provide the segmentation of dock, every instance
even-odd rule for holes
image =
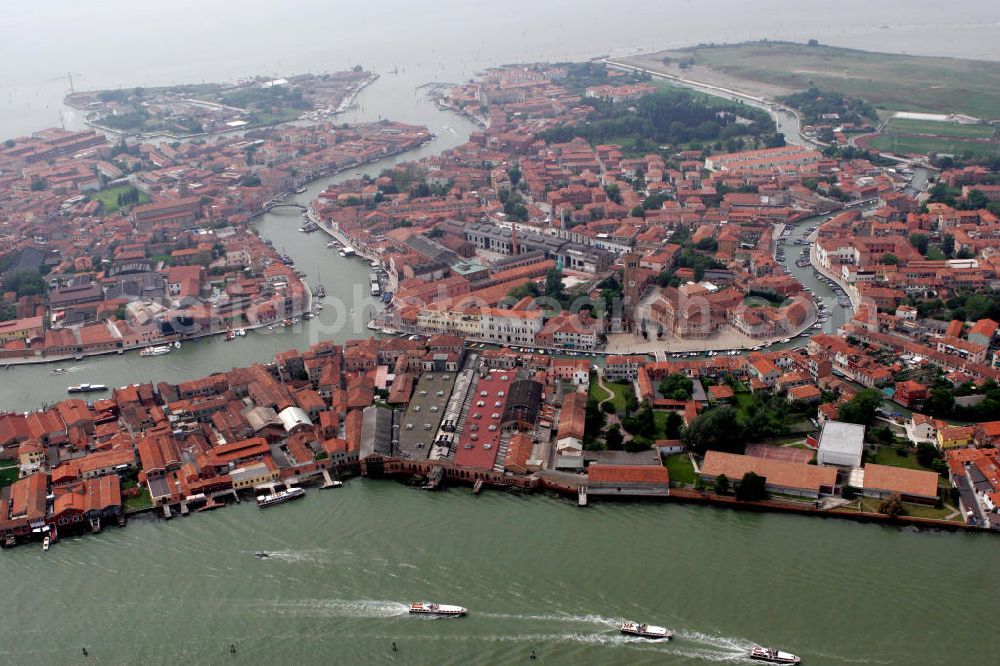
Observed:
[[[325,489],[339,487],[343,484],[341,481],[332,479],[328,469],[323,468],[321,472],[324,481],[320,488],[321,489]]]
[[[484,483],[483,479],[481,478],[476,480],[473,489],[473,494],[478,495],[481,491],[483,487]]]

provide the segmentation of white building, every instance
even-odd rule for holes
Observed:
[[[836,421],[828,421],[823,424],[817,457],[817,463],[821,465],[832,465],[848,467],[860,467],[862,462],[863,444],[865,430],[864,426]]]

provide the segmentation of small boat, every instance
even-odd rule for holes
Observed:
[[[256,500],[259,508],[264,508],[289,501],[302,498],[305,494],[305,490],[301,488],[290,488],[285,490],[277,491],[273,493],[262,495],[257,495]]]
[[[269,553],[265,551],[258,551],[254,553],[254,556],[259,559],[264,559],[270,557]]]
[[[247,332],[244,328],[239,328],[241,329],[237,329],[236,334],[238,337],[242,337],[246,336]]]
[[[235,331],[231,330],[229,331],[228,331],[225,337],[226,341],[231,341],[235,339],[236,335]]]
[[[68,393],[79,393],[98,392],[107,390],[109,386],[102,384],[80,384],[66,388]]]
[[[442,616],[461,616],[467,614],[467,609],[460,606],[440,604],[431,602],[415,602],[410,604],[409,610],[409,614],[435,615]]]
[[[181,347],[181,343],[178,339],[178,341],[175,341],[173,345],[175,349],[180,349]]]
[[[47,552],[49,549],[51,544],[51,540],[49,536],[46,536],[43,541],[42,546],[43,551]]]
[[[671,631],[663,627],[630,621],[624,621],[620,626],[621,633],[651,639],[669,639],[673,636]]]
[[[754,646],[748,653],[748,657],[753,660],[777,664],[797,664],[802,661],[798,656],[772,648],[768,648],[760,646]]]
[[[148,357],[162,355],[170,353],[171,349],[170,345],[164,345],[162,346],[150,346],[143,349],[138,353],[143,357]]]
[[[295,193],[299,194],[303,194],[307,191],[307,187],[299,187],[295,189]]]
[[[61,368],[55,368],[52,372],[52,374],[56,375],[60,374],[64,374],[68,371],[64,368],[59,367]]]

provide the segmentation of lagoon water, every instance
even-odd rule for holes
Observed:
[[[0,553],[6,603],[0,628],[0,663],[22,664],[78,663],[85,644],[94,663],[502,664],[526,661],[532,649],[545,664],[671,664],[742,663],[741,651],[757,640],[799,653],[808,664],[995,664],[1000,644],[991,627],[999,588],[1000,546],[991,536],[908,531],[846,522],[652,503],[598,503],[582,511],[566,500],[450,490],[430,495],[387,481],[353,480],[340,491],[310,491],[305,500],[261,512],[250,503],[167,522],[143,516],[126,527],[57,544],[45,555],[35,546]],[[588,0],[492,4],[448,1],[359,3],[311,1],[279,4],[262,0],[152,3],[117,1],[30,3],[14,0],[0,17],[0,135],[12,138],[51,125],[80,126],[80,119],[60,105],[71,73],[77,89],[221,80],[254,74],[333,70],[359,63],[383,74],[343,117],[352,122],[384,117],[428,125],[440,138],[406,159],[458,145],[473,127],[437,109],[416,87],[430,81],[459,82],[488,66],[514,61],[578,59],[708,41],[791,38],[872,49],[1000,60],[1000,19],[994,2],[966,2],[958,13],[926,0],[834,3],[664,1],[617,6]],[[0,374],[0,409],[26,409],[62,398],[66,383],[180,380],[269,358],[277,351],[327,338],[340,340],[365,334],[368,265],[324,249],[320,236],[298,234],[298,215],[263,215],[257,228],[293,256],[312,284],[322,278],[330,305],[319,318],[295,330],[253,334],[237,342],[205,341],[158,358],[140,359],[136,354],[88,359],[70,367],[70,378],[53,376],[49,366],[10,369]],[[677,631],[677,641],[658,645],[619,637],[614,622],[625,617],[662,624]],[[473,612],[465,619],[408,618],[402,604],[419,598],[463,604]],[[308,201],[326,184],[321,180],[298,200]],[[252,557],[257,549],[274,553],[264,561]]]

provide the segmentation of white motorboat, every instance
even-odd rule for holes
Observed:
[[[801,662],[800,658],[793,654],[776,649],[759,646],[754,646],[748,653],[748,657],[753,660],[776,664],[797,664]]]
[[[410,604],[409,610],[409,614],[435,615],[442,616],[461,616],[467,614],[467,609],[461,606],[441,604],[430,602],[415,602]]]
[[[650,639],[665,639],[669,640],[672,636],[672,632],[663,627],[630,621],[623,621],[620,627],[621,633]]]
[[[42,546],[43,551],[48,551],[50,547],[51,543],[51,540],[49,536],[46,536],[43,541]]]

